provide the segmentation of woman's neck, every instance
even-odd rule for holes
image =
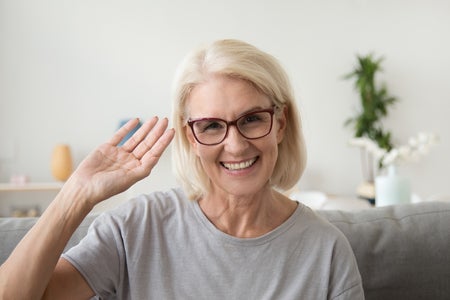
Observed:
[[[211,193],[199,200],[199,205],[206,217],[220,230],[232,236],[244,238],[258,237],[267,233],[279,226],[290,217],[297,207],[297,203],[289,199],[280,193],[275,191],[270,187],[256,194],[251,196],[221,195],[217,193]]]

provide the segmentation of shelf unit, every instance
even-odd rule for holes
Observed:
[[[28,183],[21,184],[5,183],[0,183],[0,192],[11,192],[32,191],[58,191],[62,188],[63,184],[62,182],[41,182],[43,183],[35,182],[32,182]]]
[[[48,201],[41,201],[42,197],[37,196],[37,193],[45,195],[48,193],[57,194],[63,185],[63,182],[29,182],[25,183],[0,183],[0,207],[1,217],[30,217],[39,216],[41,211],[45,210]],[[17,200],[30,199],[30,195],[32,197],[33,201],[21,201],[17,202]],[[7,208],[9,203],[11,205]]]

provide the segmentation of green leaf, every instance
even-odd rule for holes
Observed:
[[[384,83],[379,86],[376,85],[375,80],[377,73],[382,71],[381,64],[385,57],[375,58],[374,54],[363,55],[357,55],[357,64],[352,71],[342,77],[347,80],[351,79],[354,80],[354,87],[358,92],[360,99],[360,110],[356,116],[348,118],[344,123],[345,127],[353,124],[354,133],[355,137],[360,137],[365,136],[375,141],[381,148],[389,150],[392,149],[391,132],[383,130],[382,121],[388,114],[388,109],[399,100],[395,97],[389,95],[386,85]]]

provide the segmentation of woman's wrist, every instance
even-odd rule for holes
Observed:
[[[60,207],[62,213],[67,215],[73,213],[82,215],[83,217],[89,213],[92,210],[96,203],[93,200],[90,195],[92,194],[87,186],[88,185],[83,184],[77,180],[73,180],[69,179],[64,185],[58,194],[53,202]]]

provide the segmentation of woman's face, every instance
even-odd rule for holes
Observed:
[[[284,114],[274,113],[272,131],[267,136],[257,139],[247,139],[240,134],[235,126],[230,125],[225,139],[217,145],[202,145],[194,137],[190,127],[186,126],[186,134],[207,175],[211,179],[213,193],[222,193],[239,196],[254,195],[267,186],[277,160],[278,152],[278,145],[282,140],[286,121]],[[245,81],[224,76],[212,76],[206,82],[196,86],[191,92],[187,102],[187,111],[189,119],[210,118],[218,118],[228,121],[232,121],[249,112],[272,108],[272,104],[267,96],[258,92],[252,85]]]

